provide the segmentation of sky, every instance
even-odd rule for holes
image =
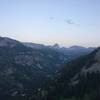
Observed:
[[[57,43],[58,43],[63,46],[66,46],[79,45],[88,47],[93,46],[99,46],[100,40],[100,0],[0,0],[0,36],[8,37],[16,39],[23,42],[29,42],[40,43],[50,45]]]

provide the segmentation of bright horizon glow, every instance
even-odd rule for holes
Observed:
[[[100,12],[99,14],[100,8],[100,0],[83,0],[85,1],[79,0],[0,0],[0,36],[13,38],[23,42],[31,42],[49,45],[52,44],[50,45],[57,43],[63,46],[82,45],[80,46],[91,47],[95,47],[100,46],[100,22],[99,17],[100,19]]]

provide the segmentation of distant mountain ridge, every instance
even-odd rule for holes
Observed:
[[[29,42],[23,42],[24,45],[29,47],[36,48],[40,49],[45,47],[54,48],[63,49],[61,48],[72,49],[92,49],[93,50],[97,48],[95,47],[86,47],[75,45],[68,47],[60,47],[60,45],[56,43],[57,44],[51,45],[47,45],[35,43]]]
[[[46,47],[46,46],[42,44],[38,44],[29,42],[24,42],[23,44],[28,47],[30,47],[36,49],[41,49]]]
[[[29,43],[27,42],[22,44],[25,44],[23,45],[36,49],[52,49],[56,51],[64,54],[65,55],[72,56],[74,58],[75,56],[75,58],[83,55],[88,54],[94,50],[96,48],[94,47],[90,47],[88,48],[80,46],[75,45],[77,46],[72,46],[68,48],[64,47],[60,47],[58,43],[57,45],[57,43],[52,46],[50,45],[48,46],[40,44],[33,43]]]

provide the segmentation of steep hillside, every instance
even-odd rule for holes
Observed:
[[[20,97],[16,100],[19,100],[19,98],[22,100],[22,98],[23,98],[27,100],[26,96],[27,97],[28,97],[34,93],[35,89],[39,87],[44,81],[45,80],[49,78],[59,70],[61,65],[65,62],[63,61],[69,61],[69,58],[61,53],[59,53],[55,51],[50,49],[46,49],[40,50],[30,48],[25,46],[21,43],[15,40],[8,38],[4,37],[0,37],[0,100],[2,97],[2,100],[7,100],[9,96],[10,99],[8,100],[11,100],[11,96],[15,100],[16,97]]]
[[[36,100],[40,100],[38,99],[43,98],[43,100],[100,100],[100,47],[90,54],[86,56],[84,56],[72,61],[69,63],[67,63],[62,71],[58,72],[54,79],[50,79],[52,80],[47,82],[49,83],[46,83],[41,91],[41,97]],[[44,94],[44,95],[42,94],[43,92]]]

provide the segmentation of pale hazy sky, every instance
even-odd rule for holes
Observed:
[[[9,37],[14,38],[21,41],[28,41],[38,43],[50,44],[59,43],[59,44],[67,46],[74,45],[93,46],[99,46],[100,40],[100,0],[0,0],[0,35]]]

